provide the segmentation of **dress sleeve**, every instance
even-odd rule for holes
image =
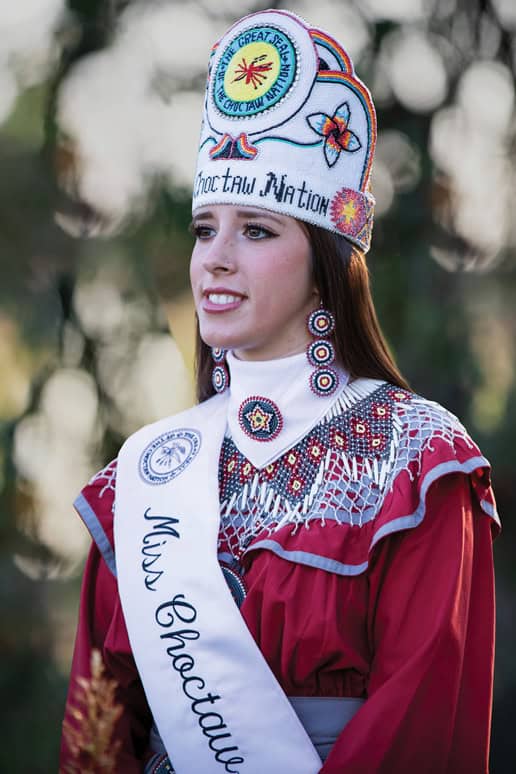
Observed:
[[[115,727],[112,740],[120,745],[114,770],[130,774],[142,771],[151,720],[150,713],[131,653],[118,595],[116,579],[107,565],[97,546],[93,543],[88,557],[83,578],[77,631],[64,722],[73,729],[78,730],[78,724],[74,716],[74,709],[82,709],[80,701],[80,678],[90,679],[92,650],[97,649],[100,653],[105,677],[116,682],[115,702],[122,707],[122,713]],[[60,760],[60,771],[82,771],[83,761],[74,757],[69,744],[69,733],[63,731]],[[96,709],[102,715],[106,708],[101,699]],[[97,732],[100,726],[97,722]]]
[[[488,759],[494,652],[494,588],[491,521],[480,509],[477,498],[472,496],[470,478],[460,474],[445,476],[434,483],[428,492],[425,518],[419,526],[386,537],[374,548],[369,570],[368,634],[373,654],[368,682],[367,700],[339,737],[321,770],[321,774],[393,774],[437,774],[480,774],[488,771]]]

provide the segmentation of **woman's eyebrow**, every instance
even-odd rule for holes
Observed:
[[[203,211],[192,216],[192,223],[195,223],[197,220],[202,219],[214,219],[214,214],[210,211]]]
[[[283,225],[283,221],[270,212],[265,210],[238,210],[235,215],[241,219],[261,219],[265,218],[273,221],[279,225]],[[214,213],[210,211],[202,211],[193,215],[192,222],[193,224],[200,219],[205,220],[215,219]]]
[[[283,225],[283,222],[278,218],[274,216],[271,212],[264,210],[241,210],[236,213],[237,217],[242,218],[258,218],[256,219],[266,218],[271,220],[279,224],[279,225]]]

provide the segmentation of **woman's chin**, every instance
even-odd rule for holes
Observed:
[[[215,334],[207,332],[204,335],[202,329],[200,333],[201,338],[206,345],[211,348],[220,348],[226,350],[232,350],[239,346],[239,342],[233,337]]]

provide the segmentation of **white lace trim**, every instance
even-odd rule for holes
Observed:
[[[263,481],[263,471],[256,471],[253,478],[221,503],[221,528],[219,546],[227,544],[235,557],[239,557],[252,539],[261,534],[270,536],[286,525],[292,524],[295,532],[301,525],[308,529],[315,518],[323,524],[328,520],[360,527],[376,517],[399,475],[405,470],[412,480],[420,474],[424,452],[433,452],[436,441],[444,441],[452,450],[459,440],[472,450],[477,449],[457,418],[437,404],[380,382],[363,380],[348,386],[321,423],[314,428],[302,442],[285,454],[283,458],[307,445],[307,439],[318,436],[326,445],[330,429],[349,434],[350,421],[369,422],[368,413],[374,403],[384,404],[389,393],[404,396],[401,400],[391,399],[390,438],[382,453],[370,455],[356,453],[356,449],[340,450],[333,444],[326,452],[313,478],[309,491],[301,498],[288,494],[277,480]]]

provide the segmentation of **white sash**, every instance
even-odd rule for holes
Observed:
[[[219,524],[218,460],[226,424],[227,398],[223,394],[180,414],[142,429],[125,442],[118,459],[115,516],[115,538],[118,587],[133,653],[158,730],[177,774],[286,774],[316,774],[322,765],[316,750],[250,634],[229,591],[216,558]]]

